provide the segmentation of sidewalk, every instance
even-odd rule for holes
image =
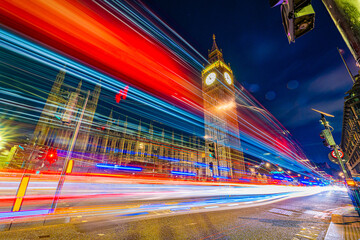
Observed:
[[[360,240],[360,218],[358,214],[355,210],[353,206],[348,206],[332,213],[331,222],[327,231],[325,238],[325,240]]]

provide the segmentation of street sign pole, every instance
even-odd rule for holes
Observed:
[[[339,148],[338,147],[335,142],[333,138],[332,134],[330,130],[330,126],[328,122],[326,121],[324,113],[321,113],[321,121],[325,128],[326,129],[328,130],[329,136],[329,137],[331,141],[327,141],[329,142],[333,142],[333,144],[328,143],[330,144],[330,145],[333,149],[336,157],[338,161],[345,178],[346,179],[350,178],[349,177],[348,173],[345,167],[339,152],[337,148]]]

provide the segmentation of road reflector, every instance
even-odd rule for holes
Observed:
[[[25,195],[27,188],[29,182],[30,176],[26,175],[24,175],[21,180],[17,193],[16,199],[14,204],[13,207],[12,212],[15,212],[20,210],[23,200],[23,198]]]

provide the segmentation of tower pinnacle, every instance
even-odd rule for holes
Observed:
[[[223,62],[223,58],[221,50],[220,51],[216,43],[216,42],[215,38],[216,40],[215,34],[213,34],[213,44],[211,50],[209,52],[208,59],[210,63],[212,63],[218,60],[222,60]]]
[[[211,51],[212,53],[214,50],[218,50],[218,46],[217,46],[216,42],[215,38],[216,40],[215,34],[213,34],[213,45]]]

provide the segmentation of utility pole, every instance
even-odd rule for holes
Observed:
[[[80,128],[84,113],[86,108],[90,93],[90,90],[88,90],[86,99],[85,100],[82,111],[77,124],[72,138],[68,149],[66,158],[65,159],[61,174],[58,184],[53,201],[49,213],[53,213],[57,206],[58,201],[60,197],[61,190],[63,186],[65,179],[66,172],[68,167],[69,161],[71,158],[71,154],[74,148],[75,144]]]

